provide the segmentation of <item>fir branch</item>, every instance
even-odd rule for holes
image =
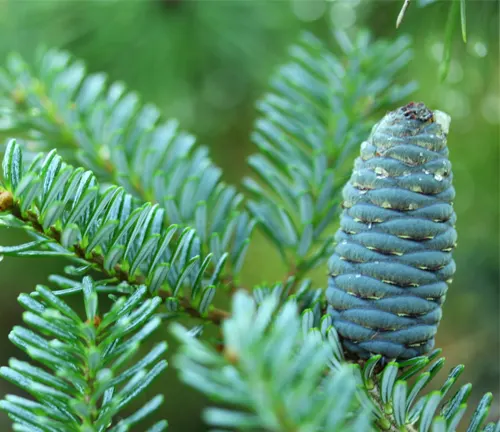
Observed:
[[[318,40],[309,34],[304,34],[299,43],[290,48],[291,62],[279,69],[271,82],[271,90],[258,105],[262,117],[257,120],[252,138],[261,152],[250,157],[249,164],[256,173],[261,183],[249,178],[245,180],[245,185],[254,198],[249,203],[249,209],[259,222],[259,226],[276,247],[288,265],[288,276],[295,276],[297,283],[311,269],[323,263],[331,253],[333,242],[332,236],[325,235],[327,229],[336,219],[339,206],[339,193],[343,183],[345,161],[351,158],[353,151],[372,125],[371,115],[381,108],[404,98],[415,89],[414,82],[399,87],[393,83],[396,75],[411,59],[408,38],[402,37],[393,42],[379,41],[371,42],[367,33],[363,32],[353,42],[343,33],[336,33],[337,41],[343,51],[345,58],[334,55]]]
[[[372,430],[370,426],[369,408],[360,406],[356,398],[356,382],[351,365],[344,364],[333,373],[323,374],[328,368],[328,360],[332,347],[315,331],[302,331],[296,303],[290,302],[279,311],[277,296],[267,296],[259,308],[247,293],[239,292],[234,295],[232,317],[223,323],[225,348],[222,354],[192,336],[181,325],[172,325],[172,331],[183,345],[174,363],[180,370],[183,381],[209,396],[215,401],[226,403],[230,408],[211,408],[205,411],[205,419],[211,426],[242,430],[260,430],[282,432],[312,431],[367,432]]]
[[[455,431],[466,411],[471,384],[462,385],[450,399],[446,397],[464,369],[462,365],[453,368],[439,390],[422,394],[424,388],[433,381],[444,364],[444,358],[438,358],[440,350],[399,363],[390,362],[383,368],[380,354],[353,366],[346,362],[339,337],[332,325],[332,318],[307,308],[299,317],[297,302],[289,301],[279,308],[280,288],[261,293],[259,302],[239,291],[233,299],[232,317],[223,323],[224,349],[221,354],[205,343],[189,335],[183,327],[177,324],[172,326],[173,333],[184,345],[174,361],[184,381],[216,401],[228,404],[231,408],[226,410],[210,409],[205,413],[205,419],[213,426],[236,428],[243,430],[290,431],[368,431],[377,430],[395,432]],[[486,393],[475,410],[467,428],[469,432],[492,431],[500,427],[500,422],[484,424],[492,401],[491,393]],[[337,379],[343,382],[341,394],[335,391]],[[353,427],[352,422],[355,418],[361,422]],[[354,405],[361,410],[356,415]],[[369,422],[364,416],[370,412]],[[331,417],[323,417],[326,411]]]
[[[16,256],[32,256],[57,255],[69,258],[79,265],[85,265],[102,273],[111,282],[124,282],[132,286],[146,284],[150,292],[175,301],[177,306],[172,312],[182,312],[219,324],[227,313],[210,306],[214,296],[225,261],[225,256],[215,264],[216,271],[209,275],[207,268],[212,259],[212,255],[202,255],[199,239],[191,228],[183,230],[176,241],[173,237],[178,228],[174,225],[164,226],[164,210],[148,203],[133,210],[131,204],[131,197],[120,188],[112,187],[102,190],[92,174],[65,164],[55,151],[50,152],[43,161],[39,159],[24,171],[21,148],[13,141],[8,145],[3,164],[3,186],[0,186],[3,206],[8,213],[1,218],[5,225],[27,229],[34,237],[36,241],[24,245],[12,247],[1,247],[0,254]]]
[[[46,287],[40,285],[32,295],[20,294],[19,301],[26,310],[22,318],[32,330],[16,325],[8,337],[15,345],[27,353],[39,366],[13,359],[9,363],[9,367],[0,367],[0,375],[30,394],[36,401],[9,394],[0,402],[0,406],[14,422],[14,430],[38,432],[62,431],[111,432],[124,432],[156,410],[163,401],[163,396],[157,395],[132,414],[119,420],[120,413],[133,399],[142,394],[149,385],[168,365],[163,357],[168,346],[163,342],[158,344],[139,360],[133,360],[141,344],[160,324],[159,318],[153,315],[161,301],[158,297],[144,300],[147,290],[145,286],[139,287],[132,297],[118,299],[107,313],[100,312],[95,284],[86,276],[81,284],[86,314],[85,319],[81,319],[75,311]],[[166,420],[153,425],[148,431],[162,431],[166,429]]]
[[[83,61],[72,59],[68,52],[52,49],[39,51],[38,59],[33,69],[16,53],[8,58],[6,69],[0,71],[0,97],[5,99],[8,120],[6,133],[21,130],[29,132],[31,140],[48,150],[56,146],[65,158],[92,171],[100,181],[122,186],[126,191],[134,196],[133,204],[136,209],[144,202],[158,203],[164,210],[165,224],[178,224],[181,228],[194,227],[197,231],[203,254],[213,253],[216,262],[226,255],[225,277],[237,281],[241,270],[255,223],[241,207],[243,196],[221,180],[222,172],[209,158],[207,148],[198,146],[194,137],[179,129],[177,121],[171,120],[162,123],[159,109],[151,104],[141,104],[137,95],[127,91],[122,83],[117,82],[107,86],[104,73],[87,74]]]
[[[422,392],[435,378],[444,365],[444,358],[437,358],[442,351],[437,349],[427,356],[420,356],[400,363],[390,362],[382,369],[379,364],[382,356],[377,355],[362,363],[359,378],[363,384],[364,392],[373,404],[377,429],[399,432],[455,431],[460,424],[467,408],[467,400],[470,394],[471,384],[464,384],[450,399],[446,396],[465,368],[462,364],[453,368],[439,390],[423,394]],[[492,393],[486,393],[474,411],[466,431],[473,432],[488,431],[492,428],[500,428],[500,422],[484,424],[492,402]],[[411,377],[414,384],[408,384]]]
[[[6,97],[10,131],[24,131],[39,142],[77,148],[77,161],[114,186],[99,185],[94,173],[67,165],[54,151],[35,157],[28,169],[23,167],[23,151],[14,141],[7,146],[0,189],[0,224],[27,230],[34,240],[20,246],[0,247],[0,254],[14,256],[62,256],[74,261],[67,274],[79,275],[95,269],[106,277],[98,286],[86,277],[80,285],[60,276],[52,278],[62,289],[53,292],[42,286],[31,296],[20,296],[26,322],[54,340],[48,340],[24,328],[14,328],[10,339],[51,372],[14,360],[0,373],[32,394],[37,402],[9,395],[0,405],[15,422],[16,431],[53,432],[70,423],[72,430],[124,432],[156,408],[163,398],[157,397],[122,422],[113,421],[120,409],[167,365],[161,357],[167,346],[161,343],[135,365],[125,368],[140,343],[160,322],[156,310],[162,301],[169,315],[182,313],[221,325],[223,343],[220,351],[197,339],[200,328],[188,331],[176,323],[171,330],[183,344],[175,362],[184,381],[229,408],[207,410],[204,417],[212,426],[252,430],[303,432],[388,430],[392,432],[453,432],[460,424],[472,386],[465,384],[448,400],[446,396],[462,372],[463,366],[454,367],[438,391],[422,392],[445,364],[438,351],[399,363],[393,361],[383,364],[380,354],[354,365],[345,360],[342,342],[325,311],[324,291],[312,288],[305,274],[331,255],[332,239],[324,234],[336,216],[344,163],[371,126],[370,116],[386,103],[393,103],[411,92],[413,84],[398,88],[392,84],[394,76],[410,59],[407,39],[371,43],[364,32],[353,42],[340,32],[336,38],[346,57],[345,63],[308,34],[292,50],[292,62],[281,69],[272,83],[273,93],[264,97],[253,137],[261,152],[249,160],[261,183],[247,179],[245,183],[254,198],[247,206],[288,264],[289,272],[280,284],[256,287],[251,294],[238,292],[234,295],[232,314],[212,307],[215,291],[225,284],[235,291],[254,222],[242,208],[243,197],[220,180],[221,172],[208,158],[206,149],[194,147],[194,138],[178,130],[175,123],[159,124],[159,110],[149,105],[141,106],[136,96],[116,82],[106,90],[104,75],[86,75],[84,65],[57,49],[42,53],[34,72],[17,56],[11,57],[6,71],[0,71],[0,96]],[[493,397],[487,393],[474,411],[467,432],[500,432],[500,422],[484,425]],[[87,318],[82,321],[59,296],[80,291],[84,294]],[[114,307],[102,317],[97,311],[98,292],[113,293]],[[167,423],[159,422],[149,432],[163,431]],[[126,294],[127,298],[115,299],[115,294]]]

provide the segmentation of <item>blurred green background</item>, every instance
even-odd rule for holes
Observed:
[[[256,116],[255,101],[265,91],[270,74],[286,59],[286,50],[302,29],[310,30],[337,50],[329,35],[330,26],[354,33],[361,28],[369,28],[375,37],[393,38],[399,33],[408,33],[413,38],[415,55],[400,81],[416,79],[421,87],[412,98],[451,114],[452,122],[449,143],[455,178],[459,241],[455,256],[458,270],[447,299],[437,341],[447,360],[442,376],[454,365],[462,362],[467,366],[460,383],[474,383],[472,401],[476,403],[484,392],[493,391],[495,398],[492,417],[498,419],[500,394],[499,251],[499,155],[500,133],[499,3],[495,1],[467,1],[468,41],[466,45],[461,41],[458,21],[453,40],[452,60],[449,77],[444,83],[439,81],[438,69],[443,50],[444,30],[450,2],[435,2],[423,8],[413,1],[400,29],[396,31],[394,24],[403,1],[334,0],[262,1],[239,0],[225,1],[152,0],[88,2],[82,0],[24,1],[0,0],[0,58],[3,65],[7,52],[18,51],[30,60],[39,44],[64,48],[86,61],[89,72],[106,71],[112,80],[121,80],[141,95],[143,100],[156,103],[166,115],[178,118],[182,126],[199,137],[198,141],[211,147],[213,159],[225,170],[225,179],[236,184],[248,171],[244,159],[255,150],[248,137]],[[31,291],[37,283],[45,283],[49,273],[60,272],[64,263],[58,260],[5,259],[0,266],[0,364],[5,365],[11,356],[24,356],[8,342],[7,336],[12,326],[21,323],[21,310],[16,301],[18,293]],[[207,401],[178,382],[172,367],[148,393],[163,392],[167,396],[161,414],[169,420],[171,431],[205,431],[200,412]],[[282,279],[284,268],[261,236],[255,235],[242,278],[245,285]],[[25,239],[20,233],[1,230],[1,244],[15,244]],[[326,266],[313,275],[317,286],[326,286]],[[0,431],[10,430],[10,421],[0,412]],[[0,381],[0,396],[16,390],[6,382]],[[167,329],[154,335],[156,339],[168,338]],[[172,343],[169,356],[176,350]]]

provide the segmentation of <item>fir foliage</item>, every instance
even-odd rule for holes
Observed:
[[[207,343],[199,341],[178,324],[171,325],[173,333],[183,345],[174,362],[180,370],[183,381],[208,395],[214,401],[227,405],[233,409],[210,408],[205,411],[205,418],[210,425],[240,430],[358,432],[377,430],[433,432],[444,431],[455,431],[466,411],[471,384],[461,385],[450,398],[453,386],[464,369],[462,365],[453,368],[438,391],[422,392],[444,365],[444,358],[438,358],[440,350],[399,363],[390,361],[384,368],[378,367],[382,356],[377,355],[360,364],[345,363],[340,341],[329,316],[323,316],[316,327],[310,310],[299,315],[296,302],[291,300],[278,309],[279,297],[274,294],[267,294],[259,305],[247,293],[239,292],[233,298],[232,317],[223,323],[224,353],[219,353]],[[500,423],[484,424],[492,401],[492,393],[486,393],[475,409],[467,428],[468,432],[499,430]],[[369,421],[369,413],[376,417],[375,426]]]
[[[48,287],[39,285],[31,295],[21,294],[18,299],[25,310],[23,320],[30,327],[15,326],[8,338],[39,366],[12,358],[8,367],[0,368],[0,375],[18,386],[31,395],[34,400],[8,394],[0,403],[0,408],[6,411],[14,422],[14,430],[36,432],[77,431],[84,432],[126,432],[158,408],[163,402],[163,395],[157,395],[127,417],[118,420],[119,413],[134,399],[142,394],[149,385],[168,366],[164,357],[167,347],[165,342],[158,343],[145,355],[137,359],[139,347],[150,334],[161,325],[161,321],[154,313],[161,301],[160,297],[145,299],[147,288],[143,285],[132,296],[118,298],[107,313],[99,310],[99,298],[95,283],[86,276],[78,287],[83,296],[85,315],[84,320],[65,302]],[[161,421],[148,429],[149,432],[159,432],[166,429],[167,421]]]
[[[136,362],[132,358],[142,342],[165,318],[173,319],[185,314],[222,327],[222,350],[199,338],[201,326],[188,329],[175,322],[171,329],[182,345],[174,360],[183,380],[227,408],[210,408],[204,418],[212,427],[278,431],[368,431],[375,430],[437,432],[458,430],[472,386],[465,384],[450,397],[451,389],[464,367],[455,367],[438,391],[424,392],[444,363],[438,351],[401,362],[384,363],[379,355],[353,365],[344,358],[344,349],[326,309],[325,293],[305,278],[310,269],[323,263],[333,250],[332,236],[327,234],[337,214],[340,201],[339,191],[348,174],[345,169],[355,147],[365,139],[378,111],[408,96],[415,84],[395,85],[395,75],[412,58],[408,39],[372,42],[364,32],[353,42],[340,32],[336,37],[342,51],[339,57],[310,35],[304,35],[291,50],[291,62],[279,70],[272,81],[272,90],[259,105],[262,116],[257,122],[253,136],[260,152],[248,161],[258,176],[245,181],[249,199],[221,181],[221,173],[191,136],[179,130],[173,121],[162,122],[157,108],[142,103],[119,82],[106,86],[103,74],[86,74],[83,63],[58,50],[42,51],[34,68],[14,54],[0,73],[0,96],[5,103],[6,128],[12,136],[29,139],[26,145],[10,140],[4,155],[0,188],[0,224],[26,231],[34,240],[19,246],[1,246],[0,254],[19,257],[60,256],[72,263],[65,270],[69,276],[51,276],[58,289],[39,286],[34,294],[20,296],[25,321],[34,331],[15,327],[10,339],[41,366],[14,361],[1,374],[32,395],[35,401],[8,395],[0,404],[21,431],[106,431],[145,430],[141,420],[158,407],[162,397],[154,397],[139,410],[118,421],[117,415],[166,365],[163,355],[167,345],[161,343]],[[212,301],[222,285],[236,288],[255,220],[287,261],[289,273],[277,283],[234,294],[232,312],[216,309]],[[492,399],[488,392],[474,411],[467,432],[500,432],[500,423],[484,425]],[[83,292],[87,318],[81,319],[61,297]],[[98,299],[106,295],[114,302],[108,314],[97,312]],[[148,431],[162,431],[167,425],[162,420]],[[86,274],[92,270],[100,278],[94,283]]]
[[[67,165],[53,149],[44,157],[37,158],[24,170],[22,149],[14,140],[7,147],[3,163],[4,195],[11,194],[10,213],[0,219],[5,226],[24,228],[36,239],[31,242],[15,247],[0,247],[0,254],[11,256],[63,256],[69,258],[79,267],[76,273],[97,270],[107,277],[109,283],[124,282],[132,289],[141,284],[147,284],[149,293],[169,298],[169,310],[174,313],[179,307],[197,316],[205,315],[213,299],[225,257],[217,261],[216,270],[210,277],[205,276],[213,255],[201,256],[200,241],[193,228],[185,228],[176,240],[173,236],[179,228],[175,225],[165,226],[165,211],[156,204],[147,203],[134,209],[131,196],[120,187],[111,186],[103,190],[91,172]],[[210,319],[221,320],[216,311],[211,312]]]
[[[38,150],[58,148],[66,159],[92,171],[101,182],[121,186],[134,197],[131,204],[135,209],[145,202],[161,205],[167,223],[196,228],[201,247],[205,254],[212,253],[215,259],[228,261],[232,280],[236,278],[244,261],[254,223],[241,205],[243,197],[235,188],[222,182],[220,169],[210,161],[206,147],[198,146],[193,136],[179,129],[178,122],[174,120],[162,121],[157,106],[141,103],[136,92],[127,92],[123,83],[117,82],[108,85],[104,73],[87,74],[84,62],[72,59],[65,50],[39,50],[36,63],[32,68],[17,54],[10,55],[5,69],[0,70],[0,88],[8,118],[5,130],[15,136],[18,131],[37,144]]]
[[[393,42],[371,41],[368,33],[362,31],[353,42],[341,31],[334,35],[343,55],[339,57],[327,50],[323,43],[310,34],[304,34],[297,45],[290,47],[291,62],[280,68],[271,81],[271,91],[257,104],[262,117],[257,120],[252,137],[260,152],[249,157],[249,163],[261,183],[252,178],[245,179],[245,185],[254,198],[249,203],[250,212],[259,220],[260,226],[287,262],[291,271],[299,277],[325,261],[332,252],[333,236],[326,230],[338,217],[340,190],[345,180],[345,162],[350,160],[354,151],[372,126],[371,117],[374,112],[404,99],[415,89],[415,83],[411,82],[401,86],[394,84],[394,76],[411,60],[410,40],[403,36]]]
[[[299,321],[296,303],[290,301],[280,310],[276,310],[280,300],[275,296],[268,296],[257,309],[255,301],[246,293],[238,292],[233,298],[232,317],[223,323],[224,353],[220,354],[215,349],[191,336],[186,329],[178,324],[173,325],[172,332],[183,345],[175,360],[183,381],[208,395],[215,401],[227,404],[232,408],[211,408],[205,412],[205,419],[210,425],[238,430],[261,430],[281,432],[294,431],[330,431],[361,432],[370,430],[370,408],[361,406],[355,397],[357,384],[352,370],[355,366],[344,364],[333,373],[326,374],[328,361],[337,346],[338,340],[332,335],[336,332],[330,326],[324,340],[319,330],[311,330]]]

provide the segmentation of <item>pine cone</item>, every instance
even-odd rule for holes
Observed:
[[[452,174],[446,143],[450,118],[446,113],[429,110],[423,103],[411,103],[386,115],[373,129],[368,140],[361,145],[360,157],[356,159],[353,174],[343,190],[344,206],[339,229],[336,235],[336,249],[329,263],[329,282],[327,297],[334,325],[342,339],[345,350],[354,357],[366,358],[373,354],[381,354],[387,359],[406,359],[427,353],[433,348],[437,327],[442,315],[441,308],[455,268],[451,253],[456,244],[455,215],[452,204],[455,194],[452,184]]]

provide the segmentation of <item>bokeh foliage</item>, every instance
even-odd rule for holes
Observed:
[[[399,2],[351,1],[239,2],[211,1],[115,1],[98,3],[78,1],[34,2],[6,0],[0,3],[0,56],[3,64],[7,53],[14,50],[32,60],[38,44],[65,48],[85,60],[91,72],[105,70],[112,80],[120,79],[141,94],[142,99],[159,105],[167,117],[178,117],[183,128],[195,133],[201,142],[210,146],[212,156],[223,169],[227,180],[236,183],[249,171],[244,158],[255,151],[249,132],[256,117],[255,101],[265,91],[269,75],[286,57],[286,47],[295,40],[300,30],[308,29],[327,41],[329,23],[353,33],[366,26],[377,36],[396,38],[395,22],[400,6]],[[493,391],[497,400],[499,375],[498,294],[499,181],[498,176],[500,102],[498,44],[498,2],[475,1],[468,4],[468,43],[464,45],[458,30],[453,40],[451,65],[447,81],[440,83],[438,71],[442,53],[449,2],[435,2],[422,9],[412,4],[398,32],[408,32],[413,38],[415,57],[403,80],[418,80],[420,88],[413,96],[432,107],[448,112],[453,118],[449,140],[457,193],[455,206],[458,217],[459,246],[455,254],[458,269],[449,293],[437,341],[451,364],[466,362],[465,378],[475,384],[475,397],[487,390]],[[4,345],[11,327],[19,322],[21,310],[15,303],[16,294],[44,280],[46,274],[62,267],[62,263],[54,259],[36,260],[27,272],[25,262],[6,258],[3,264],[0,318]],[[189,400],[194,411],[199,397],[176,383],[171,369],[167,378],[176,397],[166,401],[165,414],[174,430],[204,430],[198,417],[183,408]],[[265,279],[273,281],[283,275],[283,265],[258,236],[242,274],[243,283],[250,285]],[[326,270],[318,269],[313,282],[318,286],[326,286]],[[2,365],[14,354],[11,346],[2,345]],[[16,234],[3,231],[8,243],[19,243]],[[0,426],[7,428],[7,417],[0,413]],[[2,393],[11,389],[1,382]],[[159,329],[155,337],[166,337]]]

